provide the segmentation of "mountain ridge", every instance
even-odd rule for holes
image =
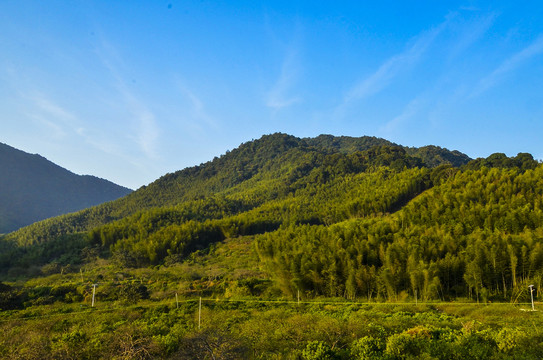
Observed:
[[[524,153],[510,158],[498,153],[483,159],[471,160],[464,154],[434,146],[408,148],[380,139],[368,137],[355,138],[324,135],[310,140],[276,132],[246,143],[206,163],[162,176],[154,182],[118,200],[33,224],[0,238],[0,274],[2,278],[37,277],[57,272],[92,267],[115,283],[114,271],[136,272],[146,269],[156,275],[171,266],[200,273],[189,282],[209,295],[226,296],[228,288],[244,284],[247,293],[291,297],[299,291],[309,296],[360,297],[396,300],[417,294],[426,299],[490,296],[497,300],[516,294],[525,281],[543,281],[543,214],[541,198],[543,194],[543,165]],[[227,243],[238,248],[227,257],[215,260],[211,254]],[[221,269],[216,261],[227,262],[234,273]],[[240,254],[247,254],[245,265],[235,263]],[[202,270],[200,262],[207,255],[209,270]]]
[[[0,168],[2,172],[0,179],[0,233],[13,231],[19,228],[44,219],[80,210],[127,195],[132,190],[115,184],[107,180],[89,175],[78,175],[52,162],[40,155],[27,153],[0,142]]]
[[[236,148],[207,162],[164,175],[149,184],[110,204],[104,204],[96,211],[85,209],[75,217],[87,219],[82,221],[93,224],[104,223],[130,215],[140,210],[149,209],[156,207],[173,206],[185,201],[192,201],[221,192],[250,180],[260,173],[273,177],[281,177],[286,170],[290,173],[285,181],[290,182],[310,171],[316,166],[334,166],[335,161],[359,162],[363,160],[352,158],[352,154],[359,153],[375,148],[381,157],[374,153],[366,153],[367,161],[372,157],[383,165],[390,165],[391,159],[395,157],[396,166],[400,169],[407,165],[412,166],[425,166],[424,161],[430,156],[421,156],[415,148],[411,149],[397,145],[387,140],[369,136],[356,137],[321,135],[315,138],[299,138],[285,133],[275,133],[264,135],[259,139],[242,143]],[[455,159],[455,164],[465,164],[471,159],[465,154],[458,156],[444,148],[435,148]],[[74,223],[71,228],[85,231],[89,226]],[[296,164],[293,169],[280,169],[285,164]],[[315,176],[326,177],[331,175],[324,170]],[[439,158],[437,164],[450,163],[443,158]],[[408,150],[414,154],[408,155]]]

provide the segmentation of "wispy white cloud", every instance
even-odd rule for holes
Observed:
[[[479,11],[481,10],[477,7],[473,6],[460,6],[460,10],[474,12]]]
[[[68,136],[66,129],[57,122],[53,121],[46,117],[41,114],[35,113],[28,113],[27,116],[31,119],[35,121],[40,124],[47,129],[44,133],[49,138],[57,141],[64,138]]]
[[[132,114],[136,122],[136,126],[135,134],[132,136],[143,152],[148,158],[158,158],[156,147],[160,132],[156,120],[155,115],[140,102],[129,93],[125,93],[124,95],[126,99],[129,112]]]
[[[81,126],[81,122],[73,112],[57,103],[47,96],[42,93],[33,91],[29,94],[20,91],[19,94],[21,98],[25,100],[26,104],[25,112],[28,117],[40,123],[50,130],[48,136],[57,140],[67,136],[80,135],[84,132],[84,128]]]
[[[125,107],[127,111],[131,116],[132,127],[134,132],[128,137],[134,140],[146,157],[154,159],[158,158],[158,154],[156,149],[160,134],[160,130],[154,114],[143,101],[139,99],[128,85],[121,73],[126,66],[117,48],[103,38],[100,46],[96,52],[103,65],[108,69],[110,74],[114,80],[114,86],[124,102]]]
[[[292,87],[295,85],[299,75],[300,69],[297,53],[294,49],[289,49],[283,61],[280,74],[276,81],[267,94],[266,99],[266,106],[275,110],[280,110],[302,101],[300,97],[292,94]]]
[[[23,65],[19,66],[10,63],[3,69],[3,73],[5,81],[2,85],[7,87],[14,100],[12,104],[18,113],[17,120],[18,126],[26,131],[28,126],[33,126],[44,142],[52,142],[56,145],[64,144],[71,140],[79,142],[86,139],[86,124],[75,104],[66,105],[67,101],[59,99],[58,91],[50,91],[56,88],[55,84],[50,84],[43,86],[40,77],[25,69]]]
[[[384,125],[380,129],[382,133],[388,136],[396,132],[400,129],[402,125],[417,115],[425,105],[426,101],[423,96],[418,96],[409,102],[404,108],[401,114],[395,117]]]
[[[31,97],[37,107],[44,112],[51,116],[55,118],[60,119],[67,121],[71,121],[76,119],[76,116],[66,109],[48,99],[42,95],[38,95]]]
[[[157,122],[156,117],[152,111],[127,88],[125,87],[123,83],[119,83],[118,88],[120,93],[125,102],[126,109],[131,116],[132,127],[134,132],[128,137],[134,140],[146,157],[154,159],[158,158],[157,146],[160,135],[160,129]]]
[[[492,73],[482,79],[476,86],[471,95],[473,97],[480,95],[496,85],[509,73],[515,70],[525,62],[534,57],[543,53],[543,35],[541,35],[529,45],[520,51],[514,54],[501,63]]]
[[[483,15],[465,23],[459,20],[460,24],[451,24],[452,31],[456,34],[458,34],[458,39],[450,46],[449,53],[449,59],[455,59],[467,49],[479,40],[485,35],[495,22],[499,15],[498,13],[494,12],[492,13]],[[477,10],[469,10],[473,12]]]
[[[208,112],[204,103],[199,96],[198,96],[192,91],[187,87],[183,85],[180,81],[177,81],[178,87],[186,100],[188,100],[190,106],[189,110],[191,119],[191,124],[196,127],[202,130],[201,124],[216,129],[218,126],[215,120]]]
[[[377,93],[385,89],[395,78],[409,67],[418,62],[428,48],[434,41],[439,34],[443,32],[451,18],[449,16],[444,22],[437,26],[414,37],[411,41],[411,45],[404,51],[391,57],[380,65],[376,71],[364,79],[355,84],[348,90],[341,103],[336,109],[336,114],[342,114],[347,106],[356,101],[361,100]]]
[[[302,97],[296,93],[295,87],[300,79],[303,70],[301,60],[301,53],[304,28],[303,24],[298,20],[294,21],[286,39],[283,33],[278,33],[272,24],[271,17],[266,14],[265,27],[270,43],[270,51],[281,55],[277,69],[279,70],[274,80],[264,93],[263,99],[265,106],[275,112],[285,109],[302,101]]]
[[[93,147],[106,154],[113,155],[113,156],[123,158],[124,160],[131,161],[128,157],[123,155],[122,156],[123,152],[118,143],[111,142],[97,136],[87,136],[85,141]]]

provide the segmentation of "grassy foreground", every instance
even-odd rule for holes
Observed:
[[[230,300],[203,299],[200,312],[198,298],[180,299],[160,301],[147,300],[132,304],[125,302],[103,302],[92,308],[87,305],[58,303],[32,306],[22,310],[5,311],[0,314],[0,357],[4,359],[345,359],[540,359],[543,355],[543,316],[541,312],[526,311],[530,305],[493,304],[487,305],[448,303],[418,304],[370,304],[324,301],[301,302],[291,301],[264,301],[260,299]]]

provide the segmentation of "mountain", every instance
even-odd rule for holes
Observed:
[[[32,155],[16,149],[0,142],[0,233],[5,233],[13,231],[37,221],[67,213],[73,212],[119,198],[128,194],[132,191],[108,181],[92,176],[85,176],[77,175],[51,162],[39,155]]]
[[[316,147],[329,149],[332,151],[348,154],[358,151],[363,151],[377,145],[384,146],[400,146],[387,140],[369,136],[357,137],[340,136],[338,137],[330,135],[321,135],[315,138],[309,138],[303,139],[309,144]],[[420,158],[425,166],[431,167],[435,167],[443,164],[448,163],[456,167],[466,164],[471,160],[467,155],[455,150],[451,151],[437,146],[430,145],[418,148],[414,147],[405,147],[401,146],[408,154],[414,157]]]
[[[537,302],[543,283],[543,165],[525,153],[511,158],[499,153],[473,160],[461,153],[434,146],[410,148],[372,137],[338,137],[327,135],[303,139],[284,134],[272,134],[246,143],[206,163],[166,175],[120,199],[30,225],[0,238],[0,309],[3,313],[0,352],[14,358],[158,358],[162,359],[215,358],[339,359],[356,358],[471,358],[539,358],[543,350],[538,312],[518,311],[529,308],[531,284]]]
[[[168,174],[120,199],[27,226],[0,239],[0,275],[9,278],[24,276],[31,277],[86,268],[96,268],[102,282],[111,282],[113,295],[117,272],[137,274],[143,268],[156,279],[164,276],[173,284],[179,282],[210,295],[226,295],[236,291],[259,295],[292,297],[299,291],[309,296],[322,296],[392,300],[418,296],[424,299],[481,298],[500,300],[518,297],[525,283],[543,281],[543,166],[528,153],[510,157],[497,153],[485,159],[472,160],[464,154],[434,146],[410,148],[372,137],[338,137],[323,135],[316,138],[299,138],[285,134],[272,134],[246,143],[206,163]],[[155,297],[163,293],[157,288]]]
[[[50,220],[47,226],[40,224],[24,229],[10,236],[23,245],[45,241],[52,236],[90,230],[94,227],[127,217],[135,213],[159,207],[188,206],[204,199],[208,202],[220,194],[229,198],[236,198],[234,211],[246,210],[273,199],[287,195],[303,185],[304,181],[310,183],[325,181],[336,172],[349,174],[362,171],[371,166],[390,166],[399,170],[405,167],[425,166],[423,157],[409,155],[406,147],[402,147],[383,139],[365,136],[359,138],[322,135],[313,139],[304,139],[281,133],[276,133],[245,143],[221,156],[203,164],[167,174],[121,199],[65,217]],[[465,155],[440,149],[457,163],[466,164],[470,159]],[[253,193],[249,200],[247,196],[230,196],[229,193]],[[449,164],[447,160],[439,159],[430,166]],[[189,216],[201,216],[193,214]]]

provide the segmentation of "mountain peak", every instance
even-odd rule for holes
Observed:
[[[0,166],[2,170],[0,178],[0,233],[9,232],[43,219],[79,210],[122,197],[132,191],[103,179],[88,175],[77,175],[57,165],[38,154],[30,154],[17,149],[6,144],[0,143]]]

